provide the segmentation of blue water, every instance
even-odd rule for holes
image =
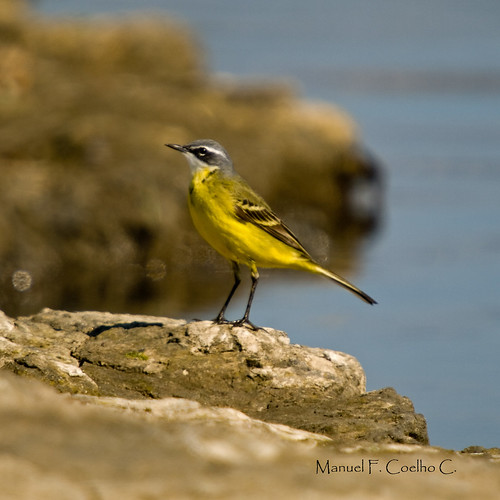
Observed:
[[[369,390],[391,385],[414,402],[417,411],[426,415],[431,444],[460,450],[469,445],[500,446],[500,3],[496,1],[426,0],[418,2],[395,0],[308,1],[286,0],[244,2],[189,0],[142,0],[142,10],[165,11],[188,23],[206,48],[213,71],[260,79],[290,79],[306,98],[324,100],[344,108],[359,124],[361,140],[385,166],[387,183],[385,216],[382,229],[366,247],[360,272],[351,278],[380,302],[371,308],[324,280],[286,274],[282,280],[272,280],[272,271],[264,272],[252,311],[254,322],[286,330],[293,342],[345,351],[358,357],[366,371]],[[87,14],[129,12],[137,8],[137,1],[42,0],[36,5],[44,14]],[[245,296],[234,304],[235,316],[244,306]]]

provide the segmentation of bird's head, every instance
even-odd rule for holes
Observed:
[[[219,169],[225,173],[233,173],[233,163],[227,151],[216,141],[209,139],[201,139],[182,146],[177,144],[164,144],[167,146],[182,153],[186,158],[193,174],[200,169],[211,168]]]

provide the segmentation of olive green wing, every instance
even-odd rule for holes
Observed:
[[[235,214],[240,220],[253,224],[287,245],[298,250],[307,256],[307,252],[292,232],[272,210],[266,202],[258,195],[241,179],[238,183],[238,188],[234,194],[235,196],[234,200]]]

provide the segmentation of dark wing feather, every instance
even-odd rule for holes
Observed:
[[[235,204],[235,215],[243,221],[251,223],[270,234],[277,239],[307,255],[307,252],[292,232],[279,218],[270,208],[262,203],[255,203],[247,199],[238,199]]]

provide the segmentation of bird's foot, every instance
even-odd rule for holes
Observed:
[[[263,328],[260,327],[255,325],[247,318],[244,317],[239,320],[234,321],[229,323],[234,327],[245,327],[254,331],[262,330]]]
[[[233,327],[245,327],[255,331],[261,330],[262,328],[253,324],[249,319],[244,317],[239,320],[233,321],[228,320],[223,316],[219,317],[219,316],[212,321],[216,324],[223,325],[230,325]]]

